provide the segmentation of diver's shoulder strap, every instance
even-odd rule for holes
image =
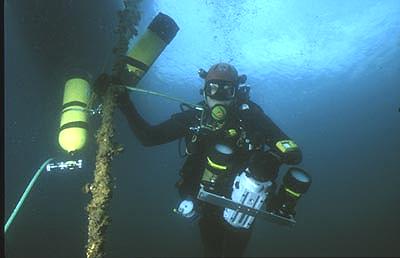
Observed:
[[[257,115],[259,115],[262,110],[258,105],[250,100],[248,100],[245,102],[238,103],[237,108],[237,114],[239,115],[239,119],[242,121],[247,121],[247,122],[252,120],[257,119]]]

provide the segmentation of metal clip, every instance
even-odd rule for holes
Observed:
[[[102,114],[102,104],[100,104],[97,108],[93,109],[90,109],[88,110],[91,115]]]

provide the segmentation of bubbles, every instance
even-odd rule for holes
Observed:
[[[339,5],[335,3],[322,3],[310,0],[301,2],[263,1],[204,1],[189,1],[184,5],[177,5],[169,1],[162,1],[155,7],[166,13],[175,19],[181,28],[177,36],[158,61],[160,72],[168,68],[168,73],[174,73],[179,77],[195,76],[195,71],[188,66],[208,67],[212,64],[221,61],[230,62],[238,67],[239,71],[263,79],[272,76],[278,79],[287,78],[303,79],[328,74],[340,75],[350,70],[360,73],[381,54],[399,44],[399,39],[392,36],[399,33],[400,6],[394,1],[373,2],[347,1]]]

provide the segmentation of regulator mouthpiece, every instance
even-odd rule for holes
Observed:
[[[211,113],[212,116],[216,121],[220,121],[218,122],[225,120],[226,116],[227,116],[227,112],[226,108],[222,105],[216,105],[212,108]]]

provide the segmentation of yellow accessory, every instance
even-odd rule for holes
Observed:
[[[226,170],[227,168],[227,166],[220,165],[215,163],[208,157],[207,156],[208,163],[210,166],[216,169],[222,170]]]
[[[175,36],[179,29],[179,28],[173,19],[166,15],[161,13],[159,13],[153,20],[144,33],[138,40],[136,44],[128,51],[126,58],[128,71],[132,73],[136,78],[136,82],[140,80],[162,52]]]
[[[276,143],[276,147],[283,153],[284,153],[296,150],[299,147],[291,140],[281,140]]]
[[[229,137],[233,137],[237,135],[237,131],[236,130],[232,128],[233,129],[229,129],[227,132]]]
[[[299,193],[297,193],[287,188],[285,188],[285,191],[291,194],[296,197],[300,197],[301,194]]]
[[[213,107],[211,111],[211,114],[214,119],[218,121],[221,121],[225,119],[227,114],[227,111],[225,107],[221,105],[217,105]]]

